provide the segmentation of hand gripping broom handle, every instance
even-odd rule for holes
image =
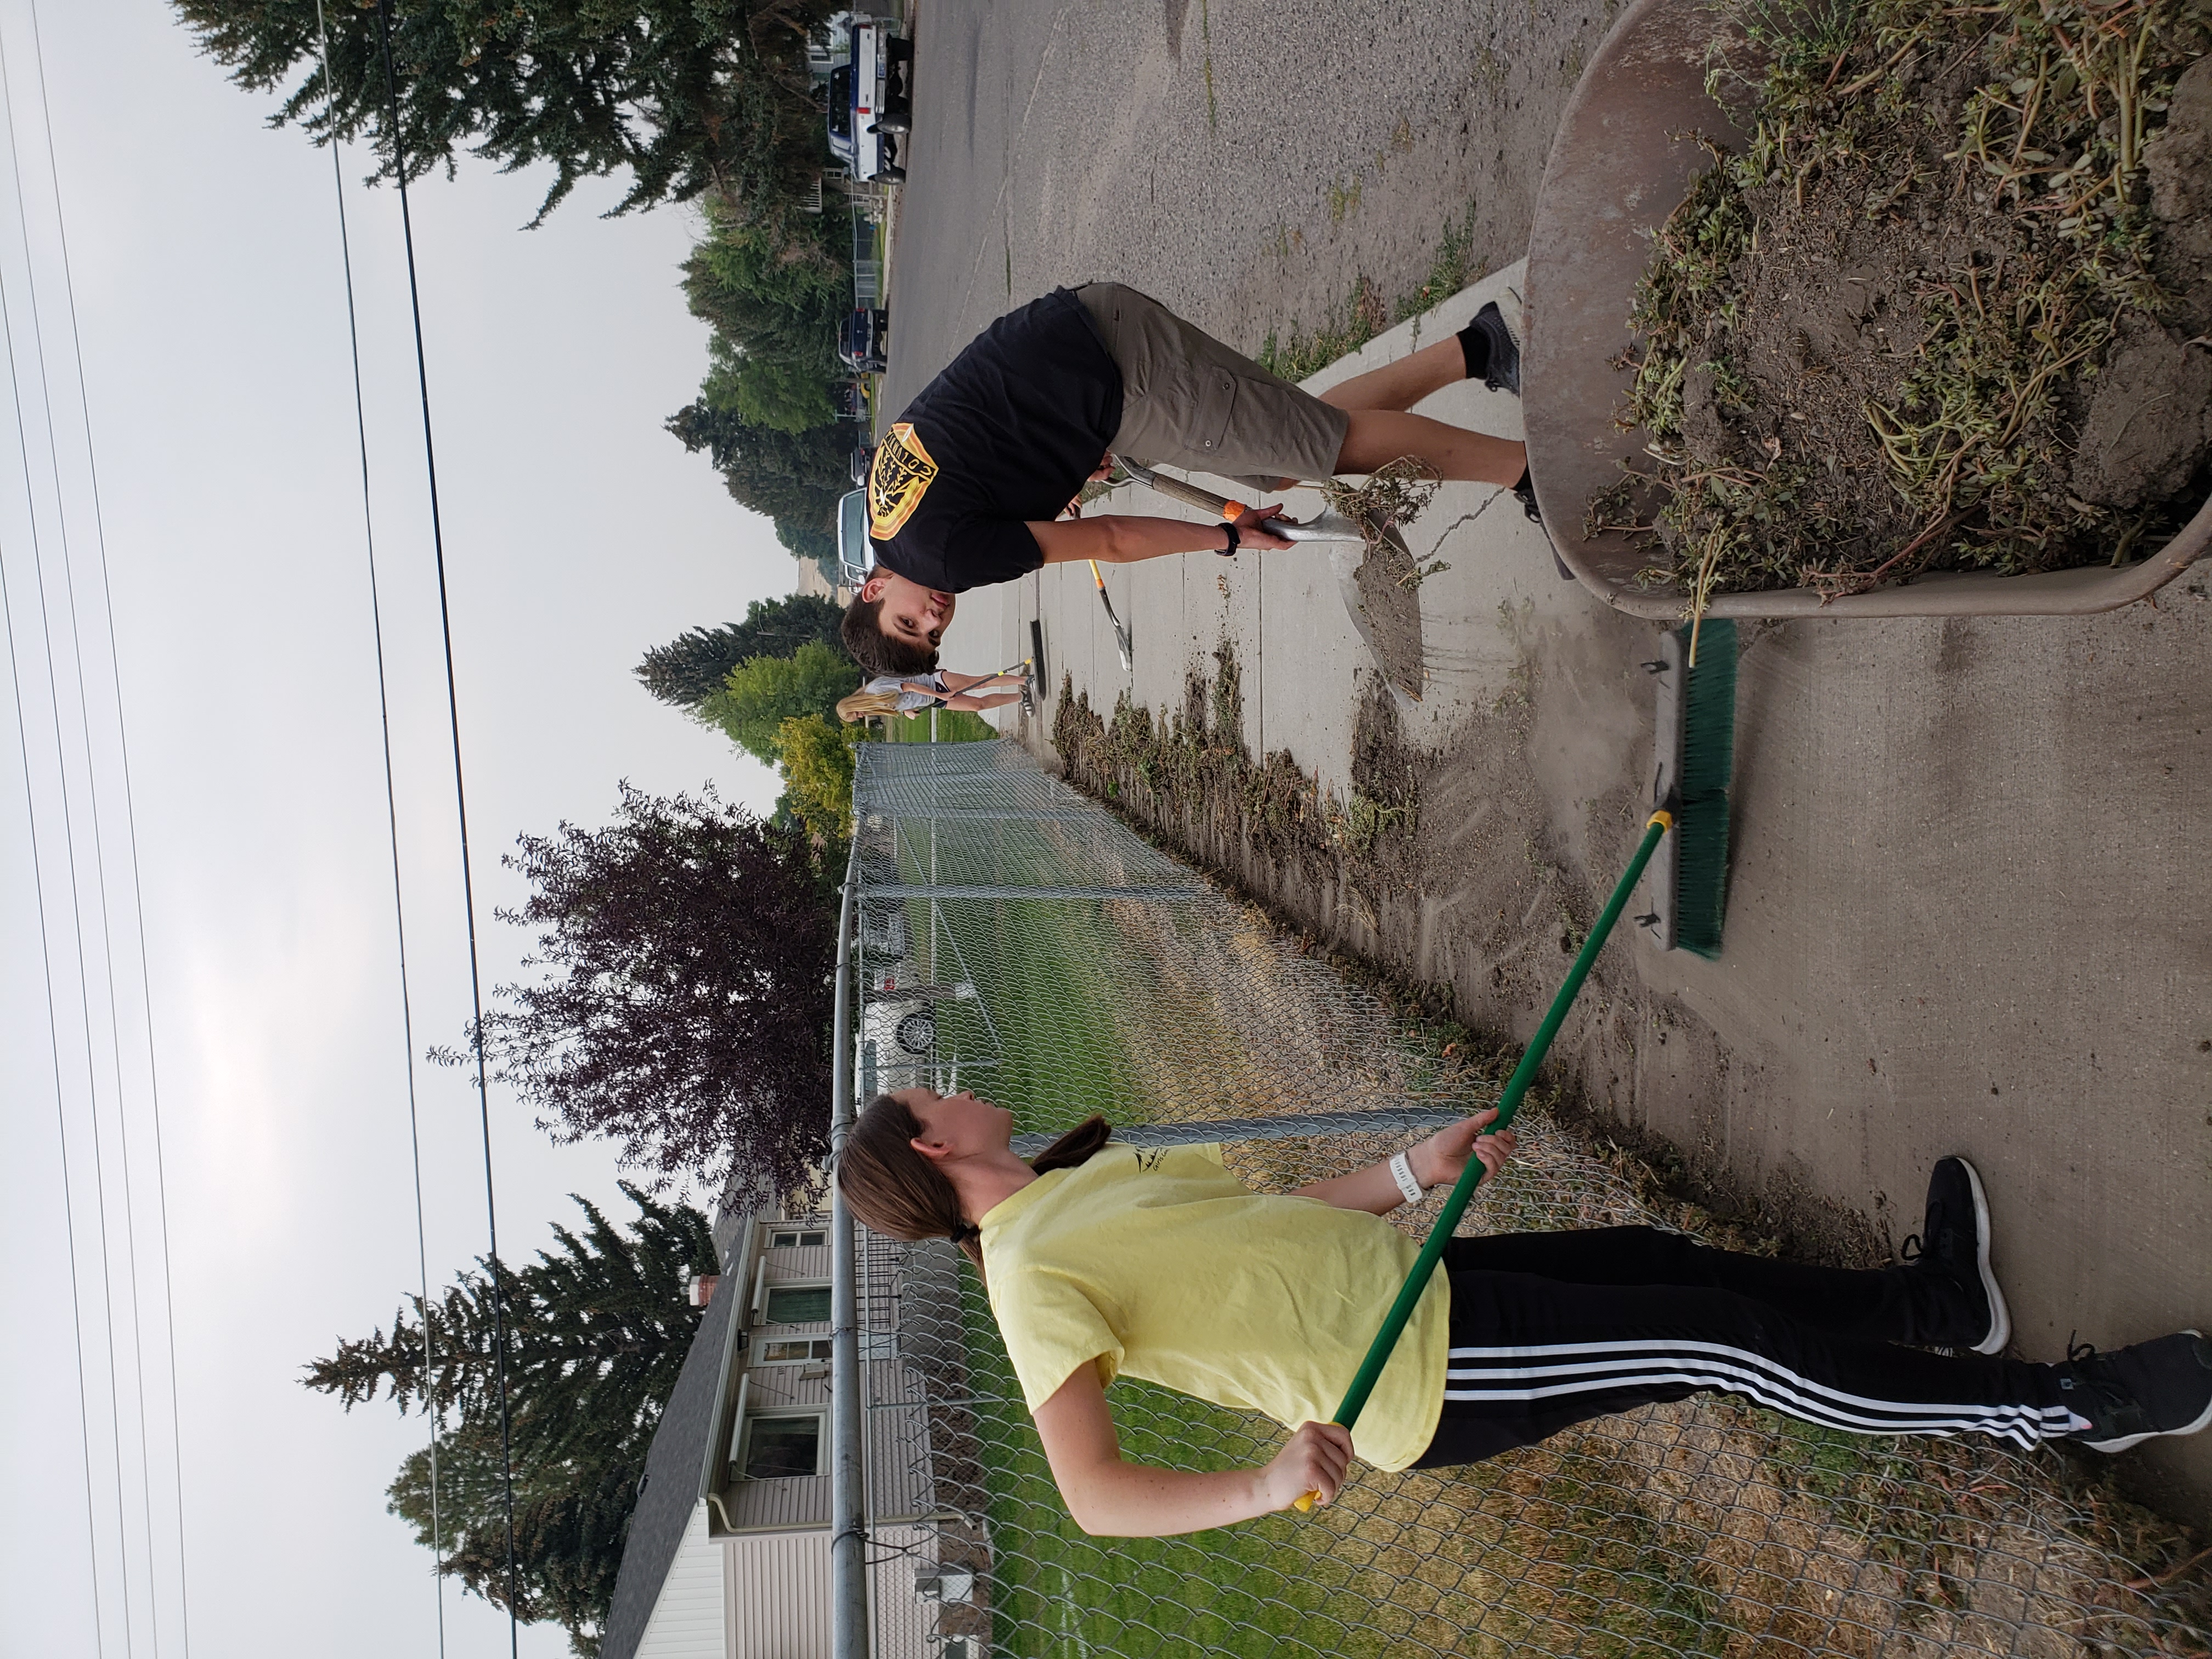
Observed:
[[[1484,1133],[1493,1133],[1510,1126],[1555,1036],[1634,888],[1674,818],[1663,809],[1652,814],[1637,851],[1579,951],[1564,982],[1501,1095],[1496,1120]],[[1470,1157],[1333,1419],[1347,1429],[1354,1426],[1485,1172],[1480,1159]],[[1318,1494],[1308,1493],[1295,1503],[1299,1510],[1310,1510]]]

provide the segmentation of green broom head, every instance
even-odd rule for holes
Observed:
[[[1675,826],[1677,946],[1711,960],[1720,954],[1729,853],[1729,786],[1732,766],[1738,635],[1733,620],[1707,618],[1698,629],[1696,666],[1686,672],[1683,744],[1679,777],[1680,806]],[[1680,629],[1686,647],[1690,629]]]

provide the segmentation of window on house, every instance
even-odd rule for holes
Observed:
[[[748,1478],[757,1480],[809,1477],[817,1474],[823,1420],[818,1413],[802,1416],[757,1416],[749,1419],[742,1473]]]
[[[826,1338],[769,1341],[763,1345],[760,1358],[763,1363],[817,1360],[828,1360],[831,1356],[832,1341]]]
[[[764,1318],[769,1324],[785,1325],[828,1322],[830,1317],[830,1288],[826,1285],[811,1286],[778,1286],[769,1289]]]
[[[811,1248],[823,1246],[826,1241],[826,1229],[793,1229],[771,1231],[769,1241],[770,1248]]]

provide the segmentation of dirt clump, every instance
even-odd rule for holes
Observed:
[[[2200,337],[2212,332],[2212,58],[2201,59],[2178,80],[2170,100],[2166,128],[2147,145],[2144,155],[2152,210],[2162,226],[2155,267],[2160,282],[2178,301],[2169,320],[2185,334]]]
[[[1424,685],[1423,649],[1424,639],[1414,562],[1408,550],[1399,542],[1385,539],[1371,544],[1355,574],[1364,635],[1389,680],[1417,700]]]
[[[1333,511],[1365,528],[1366,553],[1355,574],[1358,629],[1393,684],[1417,702],[1425,687],[1423,625],[1417,590],[1426,576],[1445,568],[1441,562],[1425,567],[1414,559],[1400,533],[1430,506],[1441,479],[1426,462],[1408,455],[1384,465],[1358,485],[1339,479],[1322,483],[1322,492]]]

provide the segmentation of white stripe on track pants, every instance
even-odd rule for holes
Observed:
[[[1730,1393],[1819,1425],[1873,1435],[1984,1433],[2026,1447],[2064,1433],[2074,1419],[2060,1401],[2054,1367],[1974,1354],[1942,1355],[1898,1344],[1956,1340],[1960,1297],[1925,1269],[1844,1270],[1807,1267],[1707,1249],[1674,1234],[1635,1227],[1452,1240],[1442,1263],[1451,1276],[1450,1346],[1442,1421],[1418,1468],[1474,1462],[1600,1415],[1705,1392]]]

